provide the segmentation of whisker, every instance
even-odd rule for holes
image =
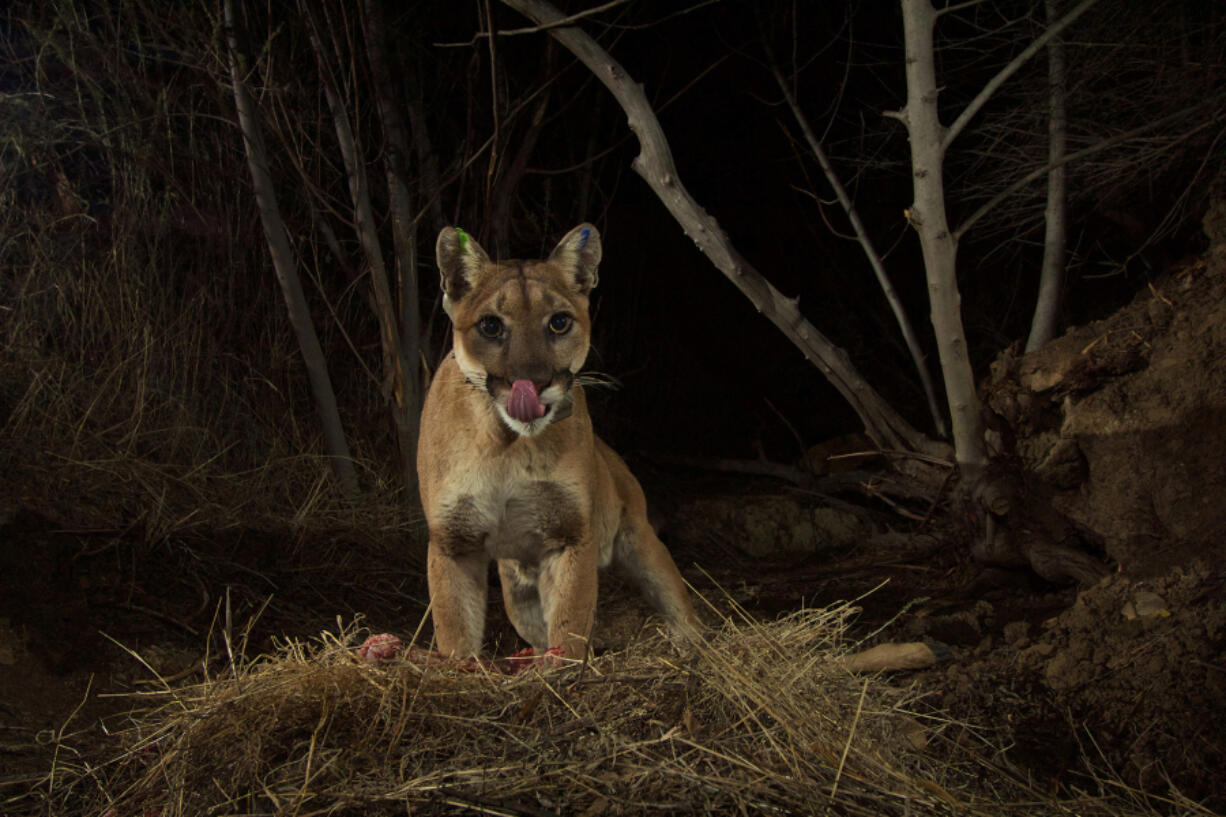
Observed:
[[[613,390],[619,390],[622,386],[621,381],[609,374],[593,371],[579,373],[576,377],[576,382],[585,387],[602,388]]]

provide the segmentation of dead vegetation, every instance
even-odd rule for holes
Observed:
[[[308,642],[288,641],[273,654],[244,661],[237,653],[213,679],[138,696],[130,725],[102,740],[91,725],[66,724],[58,736],[55,764],[47,776],[6,806],[23,814],[285,814],[478,813],[502,815],[688,813],[711,814],[1035,814],[1136,815],[1160,813],[1210,814],[1193,803],[1147,796],[1107,779],[1085,778],[1057,796],[1035,790],[1000,764],[998,750],[984,741],[975,727],[929,711],[917,689],[850,674],[839,665],[850,604],[804,611],[772,624],[725,620],[723,629],[693,654],[673,654],[662,640],[645,639],[624,651],[602,655],[581,668],[508,676],[396,661],[372,666],[354,658],[363,632],[351,625]],[[241,639],[225,639],[228,649],[239,650]]]
[[[242,188],[241,168],[230,161],[235,131],[217,115],[216,100],[196,92],[208,70],[172,65],[153,52],[183,51],[200,19],[157,14],[157,9],[87,10],[62,2],[29,10],[0,49],[0,57],[24,90],[0,98],[0,123],[8,137],[0,149],[0,458],[7,488],[0,497],[0,524],[18,507],[76,530],[118,531],[150,543],[290,515],[296,528],[329,529],[369,523],[405,530],[415,521],[405,514],[399,479],[367,448],[356,451],[366,496],[360,509],[336,498],[296,349],[272,281],[264,276],[267,251],[237,189]],[[359,404],[350,418],[355,427],[378,412],[377,383],[353,357],[338,379]],[[337,347],[345,340],[335,317],[346,303],[323,303],[325,336]]]

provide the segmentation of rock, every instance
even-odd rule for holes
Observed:
[[[1143,619],[1156,616],[1169,617],[1171,613],[1162,597],[1151,591],[1139,591],[1134,598],[1126,603],[1122,610],[1123,616],[1129,620]]]
[[[1023,363],[1018,378],[1021,385],[1034,393],[1042,393],[1054,388],[1065,381],[1076,363],[1077,359],[1070,357],[1057,357],[1053,360],[1037,359]]]
[[[760,557],[807,554],[834,547],[844,547],[862,541],[869,533],[858,517],[850,512],[828,507],[809,507],[791,497],[775,495],[753,495],[702,499],[692,502],[678,511],[669,528],[674,537],[699,543],[712,534],[751,556]]]
[[[1003,636],[1006,643],[1011,645],[1016,649],[1021,649],[1025,647],[1028,641],[1030,625],[1025,621],[1013,621],[1003,627]]]

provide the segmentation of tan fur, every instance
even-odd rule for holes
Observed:
[[[418,462],[421,495],[430,531],[428,573],[437,648],[442,654],[465,658],[479,653],[483,636],[489,559],[497,560],[506,610],[517,631],[537,652],[560,647],[567,658],[583,658],[594,622],[598,569],[615,562],[627,571],[675,634],[687,638],[699,625],[677,568],[647,521],[644,493],[620,457],[594,434],[583,390],[573,379],[587,356],[590,334],[588,295],[595,284],[602,248],[596,228],[584,224],[570,231],[547,260],[492,263],[473,239],[452,227],[441,231],[437,250],[447,310],[453,321],[454,349],[435,374],[423,410]],[[512,382],[523,379],[537,383],[545,417],[527,423],[512,419],[506,409]],[[481,334],[481,319],[496,317],[506,331],[494,340]],[[553,332],[549,321],[561,313],[574,318],[566,333]]]

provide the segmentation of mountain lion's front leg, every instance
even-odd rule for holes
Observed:
[[[446,657],[467,658],[479,655],[482,641],[488,587],[487,578],[488,560],[484,553],[461,547],[441,536],[431,535],[428,552],[428,582],[437,651]]]
[[[516,561],[503,559],[498,564],[505,609],[512,624],[521,638],[528,642],[537,655],[543,655],[549,646],[548,627],[544,618],[539,590],[539,568],[535,566],[526,566]]]
[[[540,570],[539,589],[544,617],[548,630],[548,646],[551,651],[560,648],[564,658],[581,660],[585,658],[592,629],[597,598],[598,580],[597,548],[586,530],[578,543],[549,552],[542,560]]]

